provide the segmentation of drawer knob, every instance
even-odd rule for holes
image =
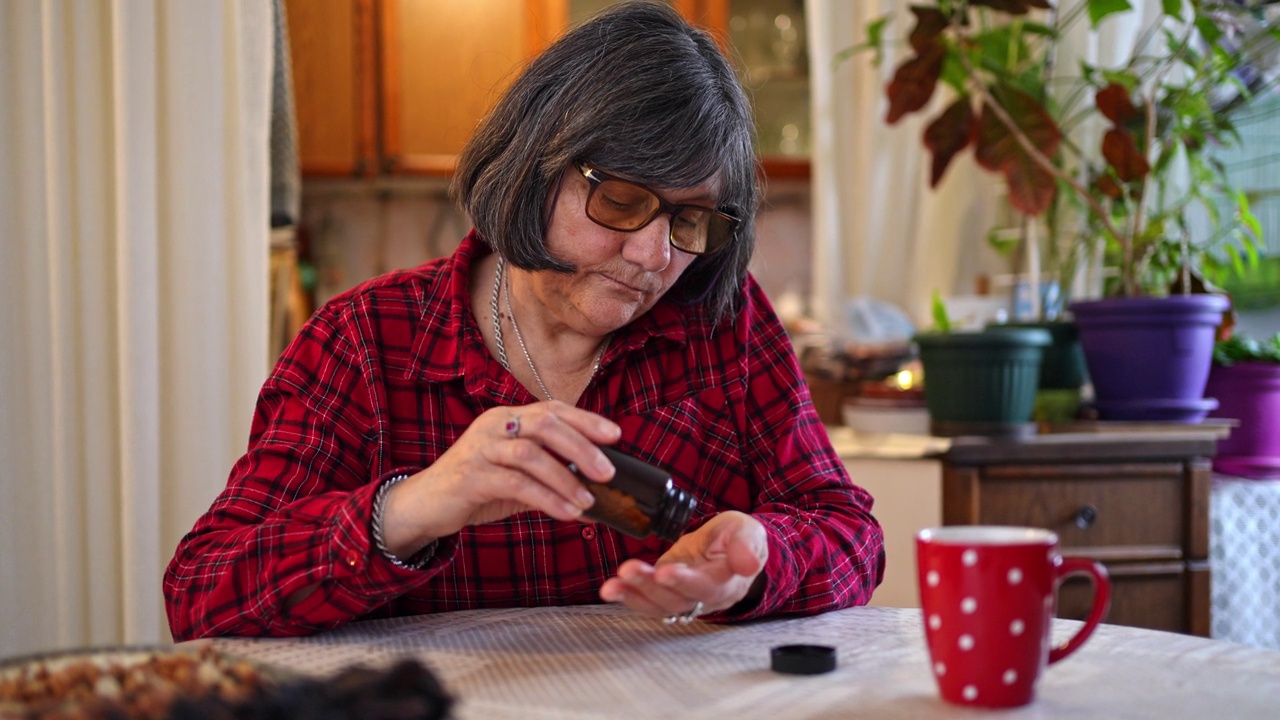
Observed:
[[[1075,525],[1081,529],[1086,529],[1092,526],[1096,522],[1098,515],[1098,511],[1096,507],[1092,505],[1084,505],[1073,514],[1072,519]]]

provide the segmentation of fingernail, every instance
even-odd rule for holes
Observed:
[[[669,587],[676,585],[678,581],[676,574],[688,566],[683,563],[674,563],[671,567],[674,572],[669,573],[658,580],[661,585]]]
[[[583,512],[583,508],[567,502],[562,504],[563,507],[566,513],[575,518],[581,516]]]
[[[611,477],[614,472],[615,468],[606,456],[602,453],[598,453],[597,457],[594,464],[598,472],[602,473]]]
[[[583,487],[576,492],[576,498],[582,509],[591,507],[595,501],[595,496]]]
[[[642,579],[644,573],[641,569],[633,565],[629,565],[620,569],[618,575],[618,576],[624,580],[631,581]]]

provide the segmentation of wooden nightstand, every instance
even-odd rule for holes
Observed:
[[[1018,441],[969,437],[957,438],[943,457],[943,523],[1035,526],[1051,529],[1059,535],[1064,555],[1084,555],[1104,561],[1114,585],[1108,623],[1209,636],[1210,628],[1209,513],[1210,464],[1219,430],[1146,431],[1046,434]],[[1086,580],[1070,580],[1062,587],[1058,617],[1083,619],[1089,606],[1090,588]]]

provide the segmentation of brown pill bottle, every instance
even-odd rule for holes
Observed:
[[[600,483],[587,479],[571,463],[570,467],[595,498],[595,503],[583,513],[587,519],[601,523],[632,537],[642,539],[654,535],[671,542],[678,539],[687,526],[697,502],[693,496],[676,487],[669,473],[609,447],[600,447],[617,471],[608,483]]]

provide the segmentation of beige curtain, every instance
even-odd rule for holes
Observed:
[[[271,4],[256,0],[7,0],[0,10],[0,655],[70,646],[168,640],[160,589],[162,572],[179,538],[213,499],[245,441],[256,391],[266,372],[268,220],[267,162],[271,47]]]
[[[840,51],[863,42],[869,22],[892,12],[895,16],[888,30],[893,37],[904,37],[912,25],[908,0],[809,0],[807,7],[813,127],[814,313],[825,322],[836,320],[847,297],[867,296],[895,303],[919,324],[928,324],[930,296],[935,289],[944,294],[973,292],[969,283],[982,259],[983,239],[994,221],[995,182],[976,168],[969,153],[955,160],[939,189],[928,188],[929,157],[923,145],[924,114],[916,114],[891,127],[884,124],[886,82],[909,51],[905,43],[887,43],[888,50],[879,68],[873,66],[871,53],[861,53],[839,63],[834,59]]]
[[[1122,66],[1132,54],[1132,50],[1143,38],[1144,30],[1156,24],[1163,15],[1161,0],[1133,0],[1131,12],[1110,16],[1096,32],[1084,18],[1076,22],[1068,29],[1059,45],[1055,66],[1058,75],[1076,76],[1081,62],[1112,68]],[[1070,298],[1087,299],[1101,297],[1103,284],[1102,265],[1102,248],[1100,244],[1079,270],[1072,283]],[[1105,129],[1095,117],[1093,122],[1082,122],[1073,129],[1070,139],[1077,147],[1098,148]],[[1063,0],[1057,4],[1059,13],[1070,13],[1086,0]],[[1162,48],[1158,38],[1151,43],[1152,53]],[[1064,93],[1071,85],[1065,83],[1055,86]]]

